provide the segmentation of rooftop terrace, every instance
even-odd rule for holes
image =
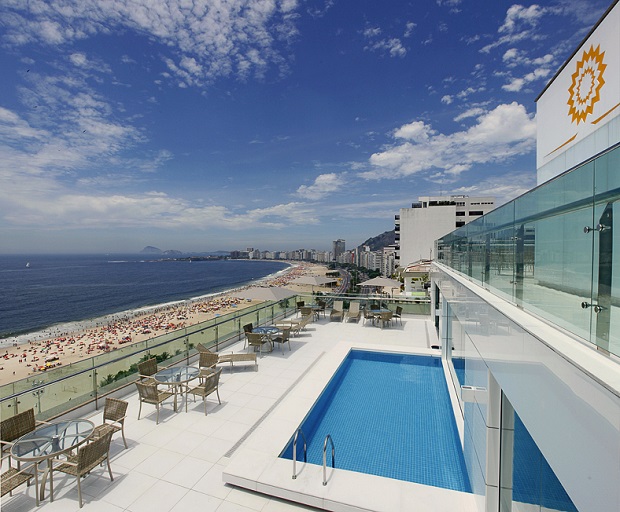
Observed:
[[[182,401],[177,414],[168,402],[160,412],[160,423],[156,426],[154,406],[143,405],[141,420],[137,421],[138,399],[134,386],[124,399],[130,401],[125,429],[129,449],[124,449],[120,433],[113,437],[111,448],[111,466],[115,481],[110,482],[105,469],[96,470],[83,481],[84,510],[126,511],[137,512],[197,510],[227,512],[314,510],[310,507],[272,496],[278,495],[331,510],[407,510],[413,502],[430,504],[433,510],[474,510],[474,495],[340,470],[330,473],[328,485],[323,488],[321,467],[305,467],[297,481],[291,479],[292,463],[288,460],[273,461],[305,413],[350,347],[356,347],[438,354],[431,346],[437,344],[435,330],[428,317],[404,316],[402,324],[383,329],[367,324],[331,322],[323,317],[291,340],[291,352],[285,345],[283,354],[277,345],[273,352],[259,356],[258,371],[254,371],[253,365],[237,365],[232,371],[225,365],[220,384],[221,406],[213,395],[209,397],[207,417],[200,401],[190,402],[187,414]],[[2,499],[2,511],[9,512],[39,510],[43,512],[80,510],[74,478],[57,473],[54,479],[55,495],[53,504],[49,500],[49,489],[40,508],[35,507],[34,486],[23,486]],[[228,480],[273,494],[263,494],[225,483],[223,473]],[[282,482],[281,489],[269,488],[269,477]],[[223,351],[243,351],[243,342],[239,342]],[[102,421],[100,412],[89,418],[97,424]]]

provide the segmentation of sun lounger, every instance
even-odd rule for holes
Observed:
[[[256,353],[252,352],[253,353],[240,353],[220,354],[218,359],[218,363],[230,363],[230,370],[232,373],[234,363],[245,362],[250,362],[255,364],[255,370],[258,370],[258,365]]]

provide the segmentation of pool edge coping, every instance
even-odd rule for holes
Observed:
[[[322,486],[322,467],[311,464],[298,463],[298,477],[292,480],[292,461],[278,457],[297,427],[301,423],[351,349],[398,353],[439,356],[438,350],[381,343],[369,343],[349,341],[341,341],[334,345],[292,388],[281,401],[236,451],[223,473],[223,479],[226,483],[291,501],[327,510],[353,512],[410,510],[412,501],[419,503],[427,503],[435,510],[476,510],[475,503],[476,495],[458,491],[398,480],[340,469],[327,469],[328,485]],[[454,390],[448,385],[453,405],[454,401]]]

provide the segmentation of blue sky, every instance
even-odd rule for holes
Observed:
[[[0,252],[135,252],[147,245],[186,251],[228,250],[255,247],[262,250],[329,249],[333,239],[345,238],[348,248],[393,227],[394,214],[422,195],[457,194],[494,195],[501,204],[535,186],[535,98],[610,4],[610,0],[559,0],[535,4],[485,0],[202,0],[30,0],[0,0]]]

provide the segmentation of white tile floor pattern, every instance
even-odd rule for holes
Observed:
[[[291,352],[285,345],[283,355],[277,346],[273,352],[259,356],[258,372],[251,365],[239,364],[232,371],[224,364],[220,385],[221,406],[213,394],[208,399],[208,415],[204,416],[203,402],[190,400],[187,414],[182,400],[179,404],[179,412],[174,413],[171,400],[160,411],[160,424],[156,425],[155,407],[143,404],[141,420],[137,421],[138,401],[136,391],[123,398],[129,401],[125,430],[129,448],[125,450],[119,433],[113,437],[111,448],[111,466],[115,481],[110,482],[106,468],[98,468],[82,481],[84,511],[183,512],[198,510],[205,512],[273,512],[316,509],[225,484],[221,475],[249,435],[256,436],[261,425],[275,413],[282,415],[281,403],[292,390],[303,393],[305,388],[314,384],[305,380],[306,373],[342,341],[354,341],[356,346],[381,345],[388,347],[408,347],[417,351],[430,351],[430,345],[437,343],[433,326],[425,317],[405,317],[402,324],[383,329],[362,323],[338,323],[323,319],[308,326],[307,330],[291,340]],[[58,473],[54,477],[54,502],[49,501],[49,484],[41,507],[35,505],[34,486],[17,488],[12,497],[7,495],[1,501],[2,512],[55,511],[79,511],[79,506],[75,478]],[[221,352],[242,351],[244,343],[240,342]],[[90,418],[99,425],[102,416],[100,412]],[[293,417],[298,417],[301,411],[291,411]],[[357,489],[348,489],[353,495]]]

